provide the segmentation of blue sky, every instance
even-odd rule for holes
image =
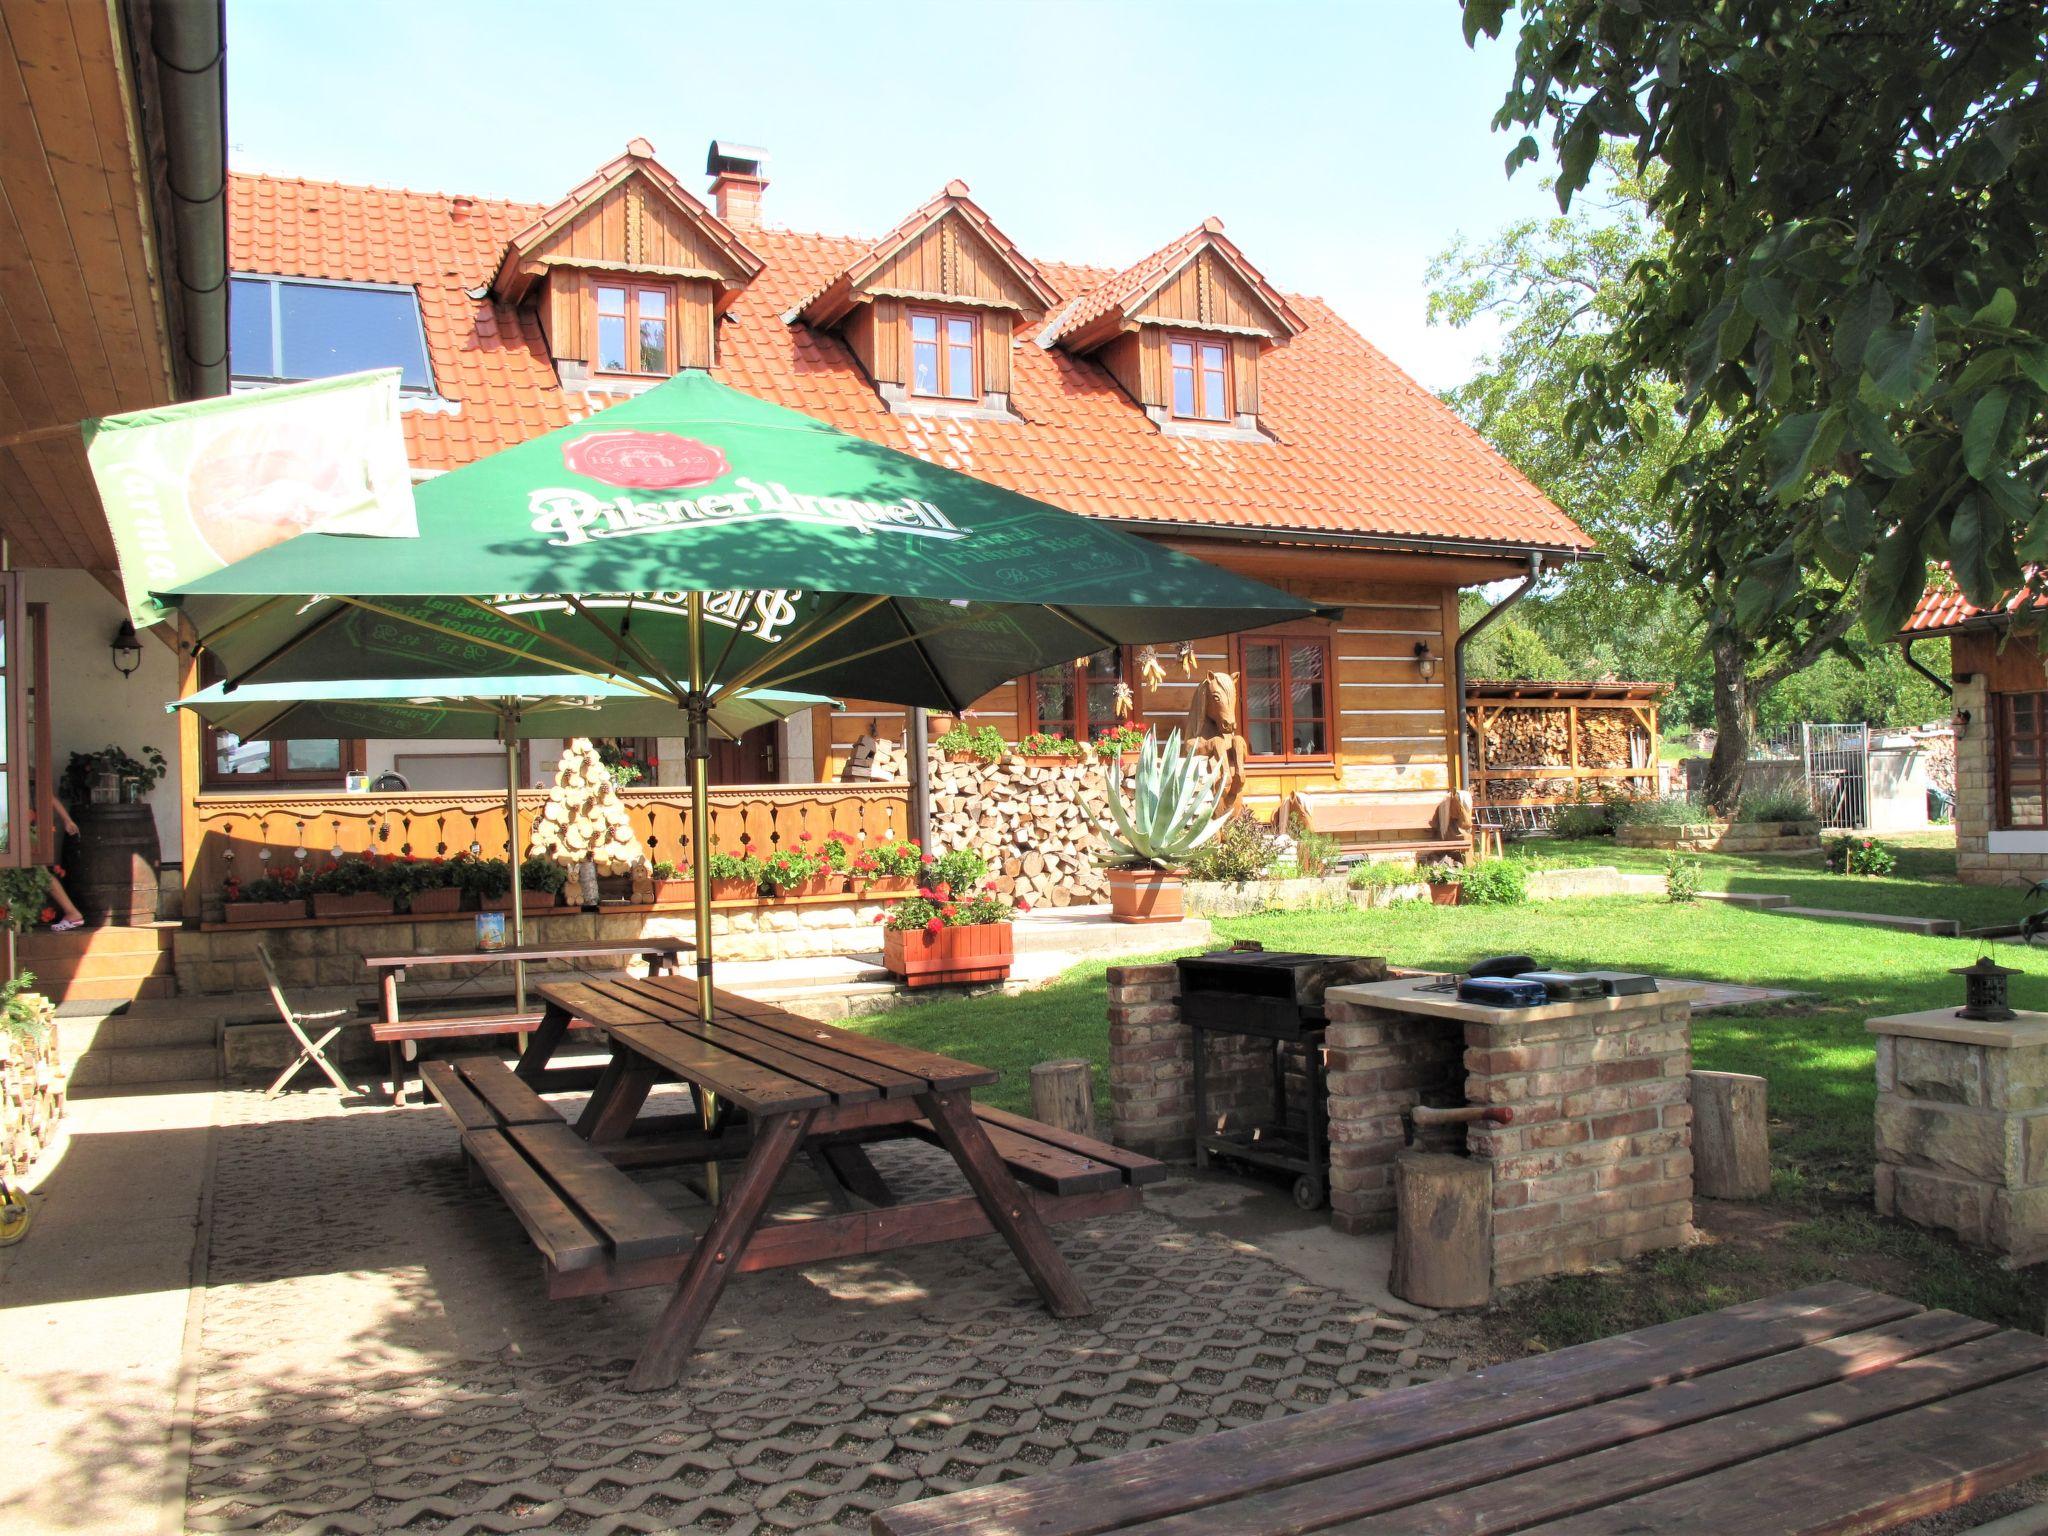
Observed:
[[[1124,265],[1212,214],[1280,287],[1326,296],[1365,334],[1433,389],[1462,382],[1487,335],[1426,326],[1424,274],[1431,257],[1460,232],[1479,237],[1517,218],[1556,211],[1531,166],[1509,181],[1502,164],[1512,139],[1489,128],[1512,66],[1507,43],[1465,48],[1456,0],[1238,0],[963,0],[877,4],[673,0],[229,0],[229,139],[236,168],[541,201],[557,198],[640,134],[694,188],[713,136],[766,146],[771,155],[766,221],[800,229],[879,234],[955,176],[1032,257]]]

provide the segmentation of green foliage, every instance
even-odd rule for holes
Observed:
[[[1749,791],[1742,796],[1734,819],[1743,822],[1811,821],[1815,815],[1810,795],[1803,783],[1791,782]]]
[[[1146,736],[1137,764],[1109,793],[1110,820],[1102,827],[1111,854],[1121,868],[1184,868],[1193,854],[1216,835],[1224,822],[1215,814],[1222,783],[1212,764],[1187,750],[1177,729],[1163,742],[1154,734]]]
[[[511,866],[507,860],[465,857],[454,861],[454,882],[469,897],[480,902],[501,899],[509,893],[511,886]]]
[[[1316,833],[1297,825],[1293,832],[1295,840],[1294,862],[1298,875],[1305,878],[1319,878],[1329,874],[1339,851],[1339,842],[1334,836]]]
[[[1840,0],[1828,5],[1731,6],[1694,0],[1521,0],[1515,80],[1495,123],[1529,128],[1509,164],[1534,158],[1546,130],[1558,159],[1561,207],[1587,186],[1604,147],[1628,149],[1647,168],[1646,204],[1668,235],[1658,261],[1603,327],[1610,349],[1580,372],[1585,397],[1566,417],[1578,445],[1640,432],[1633,410],[1646,378],[1676,382],[1685,425],[1721,424],[1719,437],[1685,438],[1669,482],[1691,492],[1676,509],[1690,571],[1726,583],[1734,622],[1745,631],[1822,623],[1813,572],[1861,590],[1865,633],[1884,641],[1922,591],[1929,557],[1946,559],[1971,600],[1989,605],[2048,555],[2039,436],[2048,408],[2048,253],[2040,211],[2048,191],[2048,139],[2040,109],[2040,60],[2048,51],[2048,9],[1975,0]],[[1500,34],[1506,0],[1465,0],[1466,35]]]
[[[1477,679],[1560,681],[1577,677],[1582,669],[1557,652],[1537,627],[1514,615],[1497,621],[1473,641],[1467,649],[1467,676]],[[1472,611],[1467,624],[1489,605],[1483,594],[1475,592],[1467,595]]]
[[[758,885],[761,877],[761,863],[753,854],[744,852],[737,854],[721,851],[714,851],[707,860],[710,877],[715,880],[746,880]]]
[[[233,902],[260,903],[303,900],[308,890],[308,886],[297,879],[295,866],[287,866],[284,876],[263,876],[243,884],[230,879],[223,884],[224,901]]]
[[[1553,818],[1552,829],[1556,836],[1568,838],[1584,838],[1609,835],[1614,831],[1615,820],[1612,808],[1606,801],[1583,799],[1559,810]]]
[[[865,847],[853,856],[849,866],[851,873],[861,877],[911,877],[921,873],[924,857],[921,845],[914,841],[898,840]]]
[[[531,854],[520,863],[520,874],[522,889],[541,894],[559,894],[567,887],[568,869],[553,859]]]
[[[1022,756],[1056,756],[1077,760],[1087,754],[1088,749],[1081,743],[1065,735],[1040,732],[1027,733],[1019,742],[1017,749]]]
[[[1020,902],[1015,908],[996,893],[977,889],[967,894],[954,896],[921,893],[894,903],[879,921],[887,931],[907,931],[920,929],[935,933],[947,927],[961,927],[1008,922],[1016,910],[1029,911],[1028,904]]]
[[[678,867],[672,860],[657,860],[652,864],[650,872],[652,879],[658,882],[668,882],[683,878]]]
[[[978,889],[988,879],[989,867],[987,860],[970,849],[958,848],[923,863],[919,872],[921,887],[928,889],[943,889],[954,892]]]
[[[167,762],[160,749],[144,744],[139,759],[114,744],[92,752],[73,752],[61,777],[60,790],[63,798],[72,805],[90,802],[93,782],[101,772],[111,771],[125,783],[134,783],[137,798],[148,794],[167,772]]]
[[[375,894],[393,896],[401,895],[408,889],[406,873],[402,861],[386,859],[365,853],[344,855],[316,868],[305,887],[315,894]]]
[[[1387,860],[1357,864],[1351,868],[1347,879],[1348,888],[1358,890],[1374,890],[1413,885],[1424,882],[1424,876],[1413,864]]]
[[[1249,807],[1240,807],[1225,823],[1221,830],[1188,861],[1186,873],[1188,879],[1203,881],[1223,881],[1241,885],[1265,876],[1277,857],[1278,840],[1273,827]]]
[[[1701,801],[1686,797],[1669,796],[1614,802],[1608,807],[1615,825],[1632,824],[1651,826],[1668,826],[1706,823],[1715,819],[1712,810]]]
[[[1420,877],[1428,885],[1461,884],[1467,872],[1465,867],[1447,859],[1417,866]]]
[[[1898,865],[1898,854],[1888,845],[1871,837],[1846,837],[1830,841],[1825,850],[1826,867],[1833,873],[1867,877],[1888,877],[1895,873]]]
[[[758,860],[758,880],[771,894],[779,896],[794,888],[802,885],[820,873],[820,861],[800,849],[779,848]]]
[[[1665,866],[1668,901],[1682,904],[1698,900],[1702,868],[1700,860],[1673,854]]]
[[[1466,867],[1461,882],[1461,902],[1468,904],[1507,906],[1521,905],[1527,900],[1526,867],[1520,860],[1502,858],[1486,860]]]
[[[933,739],[932,745],[946,754],[969,753],[985,764],[992,764],[1000,760],[1008,748],[1000,734],[993,726],[970,727],[964,720],[955,724],[952,728]]]
[[[43,1038],[55,1016],[54,1009],[47,998],[33,991],[35,975],[23,970],[0,985],[0,1030],[19,1039],[39,1042]]]
[[[1125,724],[1112,727],[1105,727],[1097,732],[1092,748],[1101,759],[1112,760],[1126,753],[1138,751],[1143,742],[1146,732],[1136,725]]]
[[[4,903],[6,923],[16,932],[25,932],[39,921],[47,903],[51,874],[47,868],[39,866],[0,869],[0,903]]]

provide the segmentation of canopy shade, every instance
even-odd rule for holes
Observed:
[[[230,692],[215,684],[167,707],[190,710],[214,726],[246,739],[353,737],[420,739],[515,739],[539,737],[684,735],[687,723],[674,702],[614,683],[570,680],[557,675],[493,678],[456,682],[443,678],[245,684]],[[735,740],[746,731],[812,707],[837,703],[822,696],[766,690],[728,701],[713,694],[709,719],[713,732]]]
[[[1316,612],[1294,596],[947,468],[864,440],[689,372],[589,418],[423,483],[414,492],[420,537],[404,541],[308,532],[156,596],[183,609],[232,681],[338,680],[380,673],[414,678],[568,671],[680,696],[692,671],[688,595],[701,593],[709,681],[736,688],[783,687],[957,711],[1012,677],[1116,644],[1169,642],[1255,628]]]

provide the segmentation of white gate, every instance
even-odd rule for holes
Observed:
[[[1868,724],[1808,724],[1801,727],[1807,784],[1819,818],[1825,828],[1860,829],[1868,824],[1868,787],[1869,729]]]

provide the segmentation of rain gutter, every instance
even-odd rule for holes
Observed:
[[[1523,559],[1551,558],[1585,563],[1603,558],[1597,550],[1477,540],[1439,539],[1399,535],[1254,528],[1187,523],[1157,519],[1111,518],[1102,520],[1125,530],[1151,536],[1225,541],[1234,543],[1283,546],[1290,545],[1324,548]]]
[[[1939,675],[1914,656],[1913,647],[1917,640],[1909,638],[1900,641],[1902,655],[1905,662],[1911,669],[1931,682],[1944,696],[1953,697],[1954,690],[1952,681]]]
[[[1518,603],[1534,588],[1542,572],[1542,555],[1532,549],[1528,554],[1528,574],[1518,586],[1461,632],[1454,647],[1454,681],[1455,695],[1453,706],[1459,749],[1459,788],[1471,791],[1469,735],[1466,724],[1466,657],[1468,644]]]
[[[149,0],[146,68],[154,64],[165,162],[164,181],[170,207],[166,239],[182,326],[182,377],[189,398],[224,394],[228,387],[228,261],[225,202],[226,178],[224,0]]]

